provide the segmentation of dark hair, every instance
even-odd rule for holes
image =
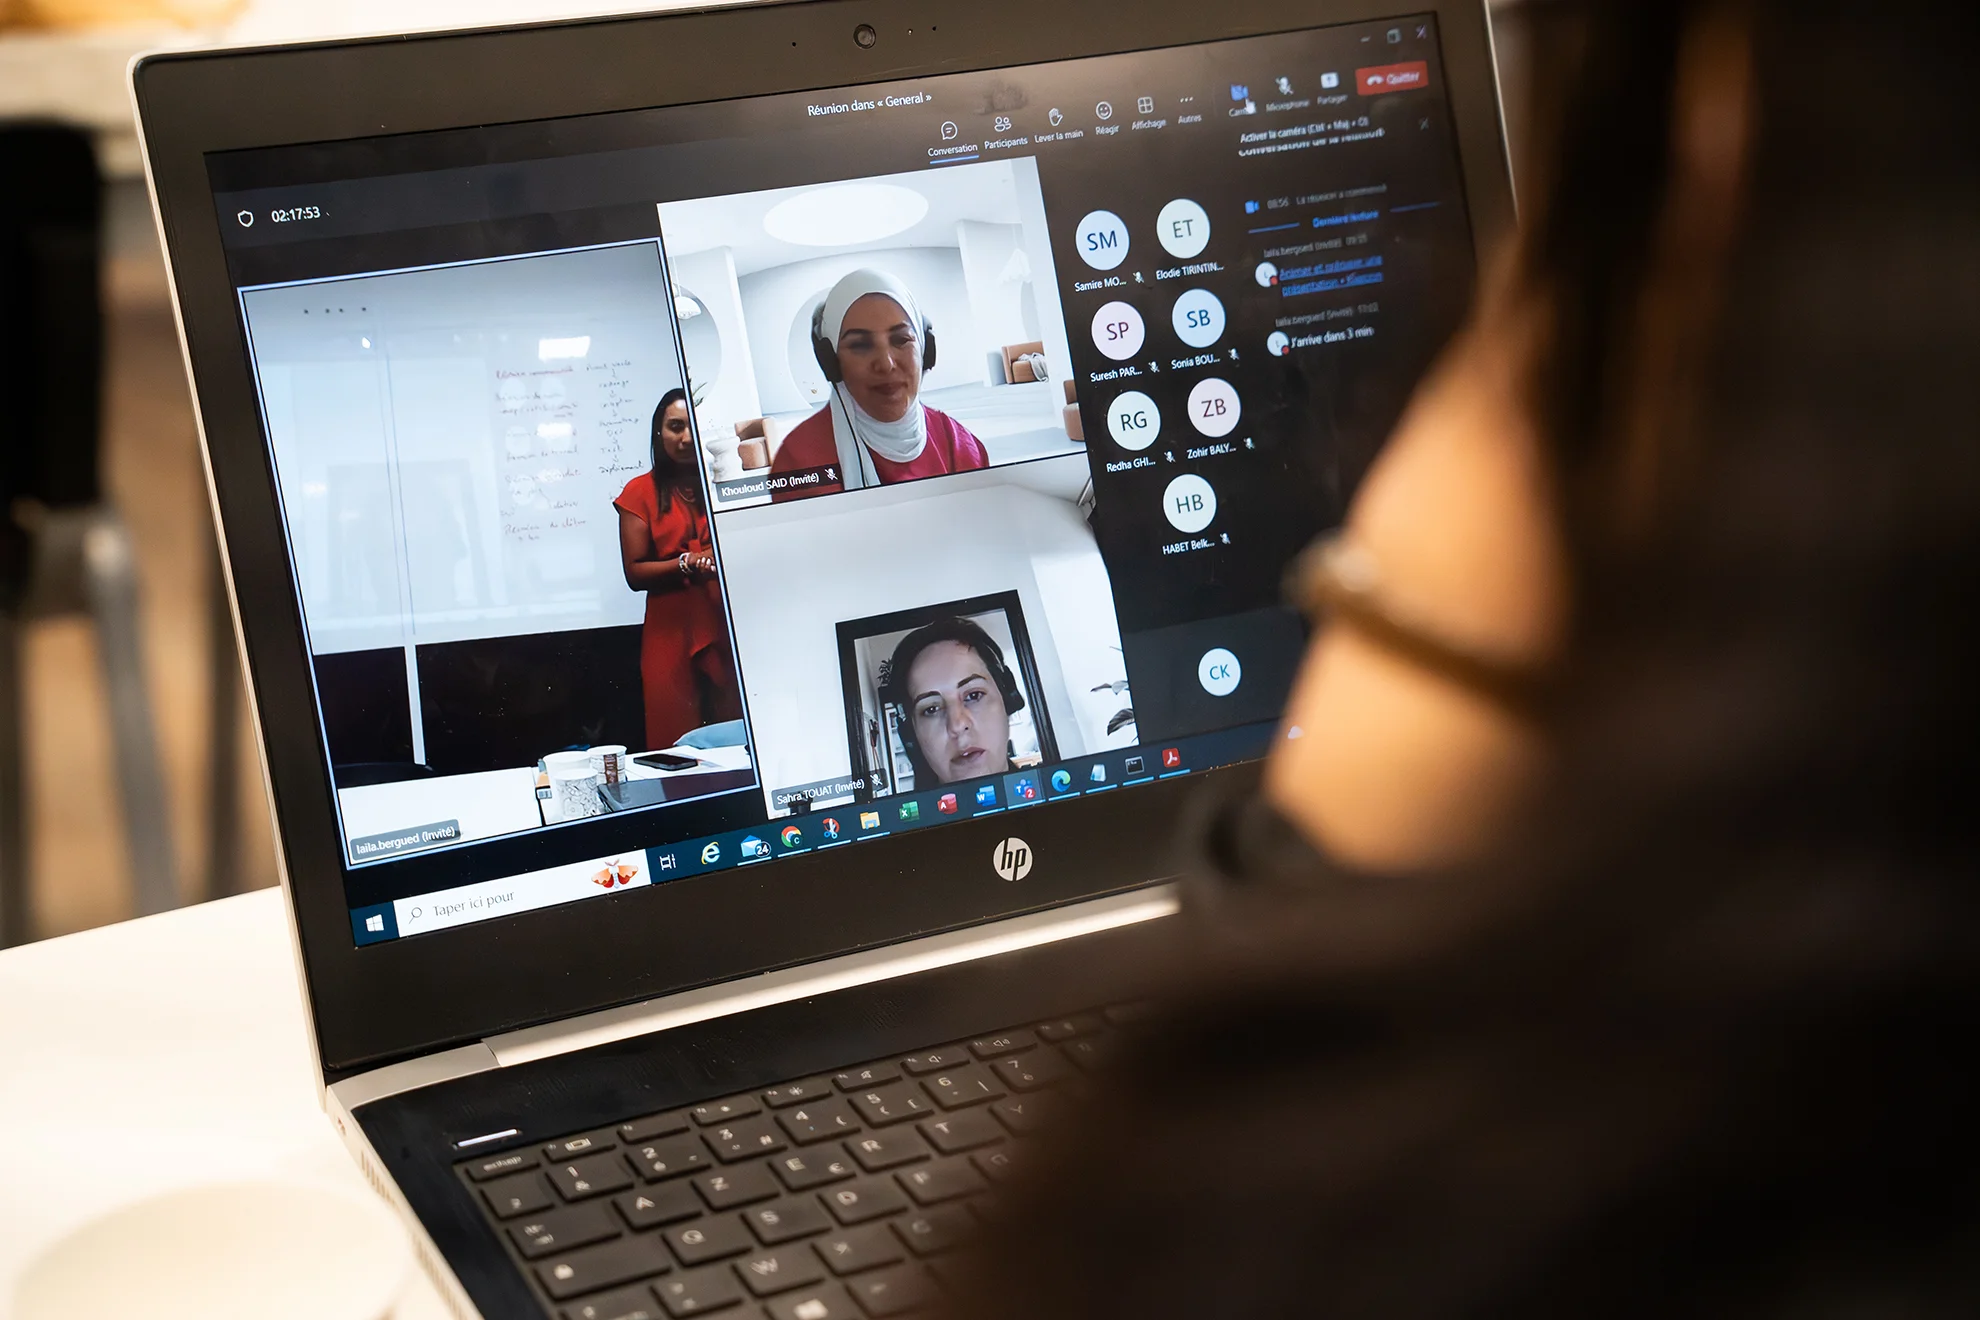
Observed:
[[[1980,819],[1967,788],[1980,735],[1980,447],[1973,428],[1980,130],[1959,75],[1906,79],[1901,92],[1869,92],[1877,72],[1914,67],[1923,42],[1944,72],[1980,61],[1970,9],[1887,2],[1589,0],[1528,6],[1548,133],[1514,289],[1544,310],[1548,332],[1532,387],[1570,555],[1575,605],[1568,659],[1545,714],[1557,752],[1545,798],[1497,857],[1456,875],[1359,877],[1311,858],[1266,889],[1196,888],[1198,950],[1154,1031],[1106,1084],[1095,1119],[1066,1126],[1011,1197],[993,1285],[959,1291],[964,1314],[1314,1317],[1964,1315],[1980,1309],[1975,1085],[1960,1045],[1980,1032]],[[1723,247],[1698,243],[1672,163],[1674,92],[1691,53],[1715,29],[1750,51],[1752,135]],[[1216,832],[1209,870],[1229,863],[1240,836]]]
[[[1013,715],[1025,709],[1025,697],[997,642],[976,622],[960,616],[945,616],[908,632],[898,643],[879,675],[879,693],[882,703],[896,706],[902,714],[901,736],[918,781],[930,771],[913,728],[913,694],[908,688],[912,666],[927,648],[947,641],[969,647],[982,659],[1005,704],[1006,714]]]
[[[671,508],[674,491],[683,491],[691,503],[699,504],[699,492],[695,472],[686,465],[676,462],[667,452],[662,440],[665,418],[669,409],[676,404],[688,405],[689,397],[685,389],[675,387],[663,396],[653,415],[651,444],[652,474],[659,509],[663,514]],[[690,405],[690,423],[692,419],[692,409]]]

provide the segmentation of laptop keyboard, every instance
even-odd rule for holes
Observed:
[[[918,1313],[938,1300],[946,1256],[968,1239],[1025,1141],[1084,1072],[1101,1064],[1132,1009],[1114,1008],[1013,1029],[570,1135],[549,1143],[466,1160],[456,1167],[521,1269],[529,1274],[559,1320],[657,1320],[713,1314],[725,1320],[875,1320]]]

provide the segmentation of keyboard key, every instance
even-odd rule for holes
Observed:
[[[876,1063],[839,1073],[834,1077],[834,1083],[841,1092],[853,1092],[871,1089],[885,1083],[897,1080],[901,1075],[899,1068],[892,1063]]]
[[[689,1122],[685,1112],[676,1110],[654,1115],[621,1125],[617,1130],[618,1138],[627,1145],[638,1145],[650,1142],[661,1137],[676,1135],[689,1130]]]
[[[953,1114],[925,1120],[917,1126],[919,1130],[941,1153],[949,1154],[999,1142],[1005,1139],[1005,1130],[989,1113],[981,1109],[965,1109]]]
[[[561,1300],[666,1272],[672,1268],[672,1262],[660,1240],[653,1237],[633,1237],[578,1251],[538,1265],[535,1270],[543,1286],[553,1299]]]
[[[1125,1028],[1133,1026],[1149,1017],[1151,1010],[1149,1004],[1137,1002],[1106,1007],[1103,1011],[1104,1016],[1113,1026]]]
[[[833,1274],[845,1276],[896,1263],[905,1258],[901,1244],[885,1227],[877,1225],[843,1230],[812,1244]]]
[[[988,1191],[988,1185],[974,1166],[965,1159],[948,1159],[896,1174],[897,1179],[920,1205],[933,1205]]]
[[[1092,1070],[1106,1066],[1116,1051],[1116,1039],[1106,1036],[1083,1037],[1066,1045],[1063,1050],[1069,1059],[1083,1069]]]
[[[1016,1135],[1026,1135],[1037,1131],[1042,1123],[1048,1122],[1057,1102],[1049,1093],[1005,1099],[990,1106],[990,1111]]]
[[[739,1282],[727,1268],[715,1267],[682,1274],[662,1280],[653,1286],[653,1290],[676,1320],[725,1309],[741,1301],[743,1295]]]
[[[758,1297],[767,1296],[819,1282],[825,1274],[816,1257],[802,1248],[756,1253],[736,1262],[735,1269],[747,1287]]]
[[[734,1217],[720,1216],[665,1230],[661,1235],[684,1265],[692,1266],[742,1253],[755,1245],[747,1230]]]
[[[968,1062],[971,1057],[967,1047],[956,1045],[909,1056],[901,1061],[901,1065],[909,1075],[920,1075],[944,1069],[954,1068]]]
[[[571,1162],[552,1165],[548,1171],[551,1180],[565,1200],[578,1201],[630,1187],[634,1180],[624,1161],[616,1154],[602,1154]]]
[[[911,1128],[897,1131],[867,1134],[849,1141],[847,1147],[858,1162],[870,1173],[929,1158],[932,1153],[926,1143]]]
[[[634,1230],[644,1230],[698,1216],[703,1212],[702,1204],[686,1182],[668,1182],[652,1188],[623,1194],[614,1198],[613,1203],[626,1223]]]
[[[813,1078],[789,1083],[764,1091],[761,1096],[764,1103],[773,1109],[780,1109],[796,1104],[823,1099],[833,1094],[833,1080],[828,1075]]]
[[[791,1191],[804,1191],[851,1177],[857,1171],[840,1146],[831,1145],[785,1155],[772,1162],[772,1168]]]
[[[1020,1057],[1002,1059],[990,1065],[990,1072],[1013,1091],[1030,1091],[1054,1085],[1069,1075],[1070,1069],[1058,1053],[1048,1050],[1038,1050]]]
[[[711,1163],[710,1155],[703,1144],[691,1138],[675,1138],[638,1147],[629,1153],[634,1167],[648,1180],[660,1180],[707,1168]]]
[[[884,1178],[874,1178],[834,1188],[821,1194],[822,1200],[842,1224],[853,1225],[907,1209],[909,1202],[897,1185]]]
[[[540,1160],[534,1149],[510,1152],[473,1161],[464,1166],[473,1181],[481,1182],[535,1167]]]
[[[1002,1181],[1010,1176],[1014,1169],[1012,1153],[1008,1147],[979,1151],[971,1157],[972,1161],[985,1177],[994,1182]]]
[[[1033,1049],[1037,1043],[1037,1038],[1032,1032],[1020,1029],[996,1034],[970,1042],[970,1050],[977,1058],[986,1060],[1016,1054]]]
[[[924,1269],[917,1265],[906,1265],[848,1281],[848,1289],[870,1316],[880,1320],[925,1308],[935,1300],[934,1289]]]
[[[814,1200],[806,1198],[782,1200],[746,1211],[742,1217],[766,1246],[773,1246],[825,1231],[833,1227],[832,1222]]]
[[[730,1163],[760,1155],[770,1154],[785,1149],[788,1143],[772,1121],[767,1117],[716,1126],[704,1132],[703,1139],[720,1161]]]
[[[726,1123],[762,1112],[762,1105],[754,1096],[738,1096],[697,1106],[689,1111],[695,1123],[703,1127]]]
[[[697,1175],[691,1180],[711,1207],[717,1210],[739,1206],[777,1196],[781,1190],[765,1166],[759,1164]]]
[[[565,1308],[561,1313],[563,1320],[659,1320],[661,1312],[651,1293],[643,1286],[611,1292]]]
[[[942,1071],[924,1078],[923,1085],[944,1109],[957,1109],[998,1099],[1007,1094],[1006,1090],[982,1065],[972,1064],[963,1067]]]
[[[795,1143],[806,1144],[858,1131],[859,1125],[846,1101],[834,1098],[825,1101],[806,1104],[779,1114],[777,1120]]]
[[[1042,1039],[1049,1042],[1062,1042],[1089,1035],[1104,1029],[1100,1020],[1092,1015],[1083,1014],[1039,1024],[1035,1033]]]
[[[771,1302],[767,1309],[771,1320],[865,1320],[844,1287],[836,1283],[825,1283]]]
[[[912,1217],[894,1222],[892,1226],[915,1255],[924,1256],[952,1249],[965,1241],[974,1230],[974,1222],[966,1210],[953,1206],[928,1210]]]
[[[509,1232],[524,1258],[534,1259],[618,1236],[622,1230],[604,1205],[582,1205],[548,1212],[512,1225]]]
[[[869,1091],[856,1093],[852,1098],[853,1110],[869,1123],[880,1126],[903,1121],[929,1113],[933,1107],[926,1097],[907,1083],[898,1083]]]
[[[550,1208],[554,1203],[548,1184],[539,1172],[531,1172],[515,1175],[485,1185],[481,1190],[492,1212],[500,1219],[508,1219],[520,1214],[530,1213]]]
[[[608,1128],[550,1143],[543,1147],[545,1158],[553,1163],[569,1162],[585,1156],[612,1149],[618,1144],[615,1133]]]

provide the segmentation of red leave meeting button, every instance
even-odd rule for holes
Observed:
[[[1356,74],[1357,86],[1361,95],[1374,95],[1426,87],[1428,78],[1427,61],[1414,61],[1402,63],[1358,69]]]

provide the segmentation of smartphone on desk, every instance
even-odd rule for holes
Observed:
[[[676,772],[694,768],[702,764],[697,758],[666,752],[659,752],[634,757],[634,764],[651,769],[666,772]]]

